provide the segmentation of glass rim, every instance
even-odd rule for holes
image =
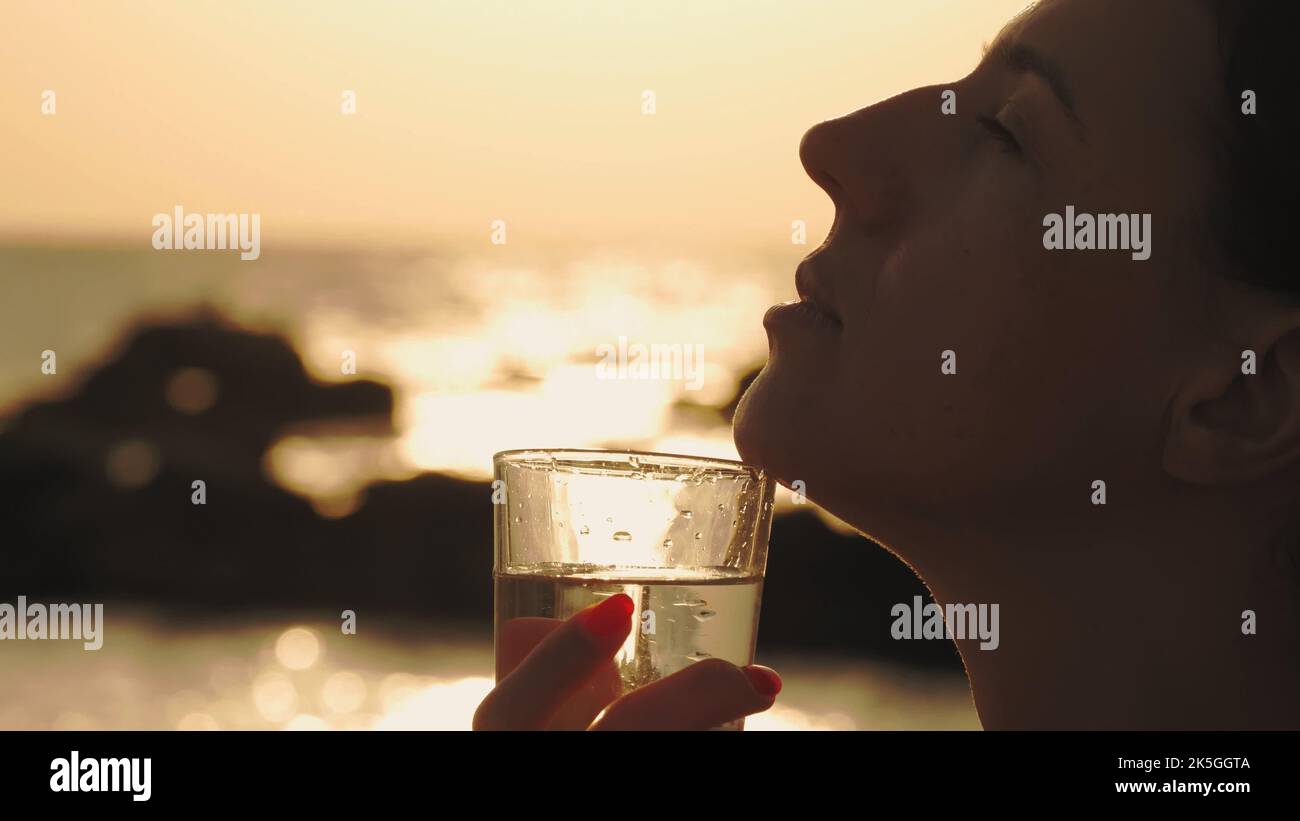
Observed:
[[[520,464],[537,459],[554,459],[562,464],[571,461],[577,466],[589,461],[580,458],[566,459],[567,455],[586,456],[640,457],[651,461],[660,460],[670,460],[685,467],[697,467],[725,471],[734,475],[745,475],[761,480],[769,478],[763,469],[740,461],[716,457],[625,449],[555,448],[507,449],[493,454],[493,464]]]

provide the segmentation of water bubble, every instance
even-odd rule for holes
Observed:
[[[605,519],[606,524],[607,523],[612,523],[613,519],[609,516],[608,515]]]
[[[514,519],[515,523],[521,523],[522,521],[521,517],[517,515]]]
[[[702,539],[702,532],[697,531],[694,535],[694,539],[698,540]]]
[[[717,504],[717,508],[720,512],[725,510],[725,505],[721,503]]]
[[[716,616],[716,611],[705,609],[693,614],[695,619],[701,622],[704,622],[709,620]]]
[[[630,533],[626,531],[618,531],[613,534],[612,538],[616,541],[629,541],[632,537]]]
[[[664,540],[663,545],[666,548],[673,548],[673,541],[670,537]]]
[[[707,600],[699,599],[693,600],[686,600],[673,602],[673,606],[690,607],[699,607],[708,605]]]
[[[581,535],[588,535],[590,532],[589,526],[583,525],[579,531]]]
[[[682,510],[681,514],[683,518],[690,519],[693,517],[693,512],[690,510]]]
[[[700,661],[713,657],[709,653],[697,650],[697,651],[685,657],[693,661]]]

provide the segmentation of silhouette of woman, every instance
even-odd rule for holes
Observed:
[[[1293,570],[1300,537],[1300,279],[1287,248],[1299,192],[1289,40],[1298,27],[1295,6],[1251,0],[1044,0],[1006,25],[974,72],[950,85],[917,89],[810,128],[799,147],[804,167],[837,208],[829,238],[797,268],[800,302],[768,311],[769,361],[738,406],[733,432],[741,455],[787,484],[802,479],[808,497],[893,551],[920,574],[939,603],[999,604],[1001,640],[988,650],[975,638],[957,640],[985,728],[1295,729],[1300,726],[1300,622]],[[628,695],[594,686],[629,629],[629,607],[616,597],[534,639],[475,715],[476,728],[559,726],[705,728],[771,707],[780,684],[773,671],[705,661]]]

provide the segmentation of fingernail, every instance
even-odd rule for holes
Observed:
[[[753,687],[760,695],[770,698],[776,696],[781,690],[782,682],[778,674],[770,668],[759,665],[750,665],[743,668]]]
[[[634,609],[634,603],[628,595],[620,593],[610,597],[603,602],[587,610],[579,617],[582,625],[588,632],[598,639],[609,640],[622,637],[627,631],[630,617]]]

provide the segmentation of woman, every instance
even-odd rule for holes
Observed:
[[[787,483],[802,479],[809,497],[896,553],[925,580],[939,603],[999,604],[1001,634],[995,650],[957,639],[984,728],[1243,729],[1300,727],[1300,628],[1294,573],[1300,534],[1300,273],[1285,253],[1298,193],[1286,42],[1297,29],[1293,6],[1252,0],[1043,0],[1004,28],[975,72],[951,85],[918,89],[810,129],[799,148],[804,166],[837,206],[832,234],[796,273],[801,302],[768,312],[769,361],[738,407],[734,432],[740,455]],[[628,608],[616,599],[557,628],[482,702],[476,727],[540,727],[607,662],[628,631]],[[593,727],[706,727],[768,708],[780,686],[774,672],[704,662],[612,702]]]

